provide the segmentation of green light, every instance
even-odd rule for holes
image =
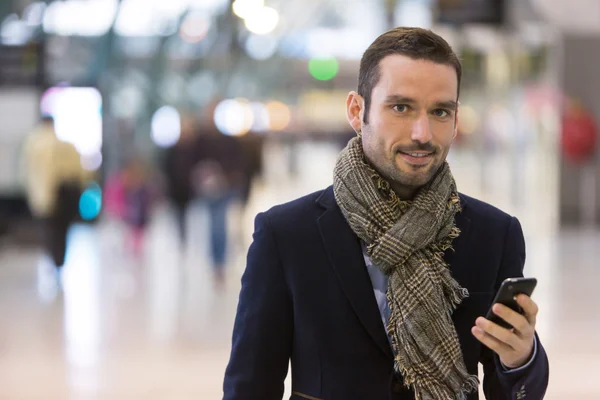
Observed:
[[[326,58],[324,59],[311,59],[309,62],[309,71],[311,75],[316,79],[321,81],[325,81],[333,79],[337,75],[339,68],[339,64],[335,58]]]

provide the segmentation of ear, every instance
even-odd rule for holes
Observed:
[[[348,121],[351,126],[357,133],[362,131],[362,125],[364,109],[364,99],[357,92],[351,91],[348,95],[346,102],[346,107],[347,117]]]

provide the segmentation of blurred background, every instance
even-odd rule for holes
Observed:
[[[600,110],[600,0],[94,0],[0,0],[0,399],[37,399],[220,399],[240,284],[256,212],[330,185],[336,156],[354,134],[345,120],[345,96],[356,88],[360,56],[376,36],[397,25],[429,27],[449,41],[463,62],[459,135],[449,157],[460,191],[496,205],[521,219],[529,249],[525,275],[539,278],[534,298],[541,307],[537,328],[551,360],[551,379],[547,399],[600,399],[596,360],[600,357],[600,316],[596,294],[600,275],[600,167],[596,137]]]

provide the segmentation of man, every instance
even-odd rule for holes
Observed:
[[[212,118],[207,118],[200,127],[198,139],[199,147],[199,154],[198,159],[191,172],[192,186],[199,199],[205,203],[208,209],[210,236],[210,252],[215,286],[219,291],[225,287],[226,277],[226,265],[228,249],[231,244],[230,235],[227,223],[227,218],[232,202],[236,201],[242,186],[244,166],[244,153],[239,141],[234,137],[222,134],[215,125]],[[213,104],[208,107],[208,115],[212,117]]]
[[[184,114],[181,119],[181,135],[177,143],[172,147],[166,151],[165,162],[165,173],[167,181],[168,193],[175,209],[181,247],[185,249],[187,245],[187,236],[186,215],[189,204],[194,200],[194,192],[192,187],[191,172],[198,161],[200,152],[197,134],[197,130],[195,117],[191,114]]]
[[[79,200],[82,188],[94,175],[82,168],[80,155],[72,144],[61,141],[56,135],[53,118],[49,116],[44,116],[39,126],[30,134],[25,143],[22,163],[25,174],[25,185],[29,205],[33,215],[42,221],[44,228],[44,238],[45,246],[53,261],[58,273],[64,264],[67,244],[67,234],[70,226],[77,218],[79,210]]]
[[[537,306],[528,296],[518,296],[525,316],[496,304],[493,311],[516,328],[509,331],[483,318],[502,280],[522,275],[526,252],[520,222],[496,208],[458,193],[450,169],[445,160],[457,130],[461,64],[447,42],[430,31],[412,28],[397,28],[378,37],[361,59],[358,93],[350,92],[346,103],[349,123],[359,133],[341,153],[334,171],[334,186],[256,216],[255,238],[248,255],[233,336],[233,347],[224,385],[225,400],[281,399],[289,360],[292,366],[292,399],[360,400],[399,399],[478,399],[478,361],[484,365],[483,389],[488,399],[542,399],[548,383],[548,359],[535,333]]]

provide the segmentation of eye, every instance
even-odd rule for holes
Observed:
[[[437,109],[433,111],[433,114],[437,117],[444,118],[449,116],[450,114],[450,112],[446,110],[442,109]]]
[[[406,112],[408,110],[408,106],[403,104],[398,104],[400,105],[394,105],[393,108],[396,111],[402,113]]]

